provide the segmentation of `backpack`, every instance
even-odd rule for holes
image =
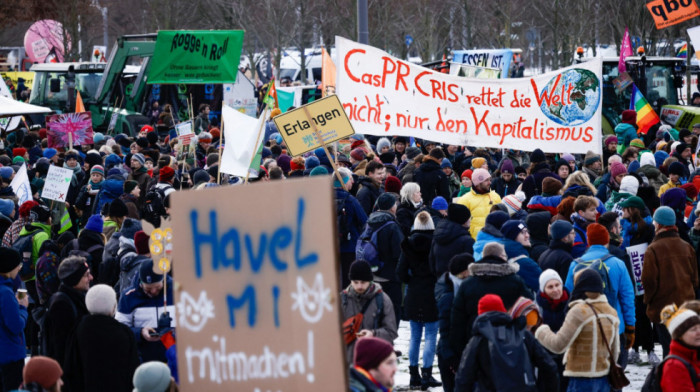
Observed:
[[[379,227],[375,230],[368,223],[360,236],[359,240],[356,246],[356,260],[361,260],[369,263],[374,273],[383,268],[384,263],[379,258],[379,252],[377,242],[377,235],[383,228],[395,222],[390,220]]]
[[[165,192],[167,188],[161,188],[156,185],[149,189],[146,194],[143,209],[143,219],[150,223],[156,227],[160,226],[162,216],[166,215],[165,204],[164,202],[166,197]]]
[[[643,392],[661,392],[661,382],[663,371],[663,367],[667,360],[671,358],[678,360],[684,364],[688,371],[692,379],[693,385],[697,384],[698,380],[696,371],[690,363],[681,357],[674,355],[668,355],[662,362],[658,364],[650,371],[645,380],[641,390]]]
[[[344,341],[346,345],[350,345],[357,337],[357,333],[360,329],[364,319],[364,315],[372,301],[371,299],[365,303],[360,312],[344,321],[342,325]],[[384,306],[383,290],[379,289],[373,299],[376,301],[377,310],[374,317],[373,329],[378,329],[383,319],[383,304]],[[348,296],[347,292],[345,289],[341,294],[342,303],[343,307],[347,306]]]
[[[37,228],[37,229],[25,235],[19,237],[12,246],[12,249],[16,250],[22,257],[21,269],[18,274],[22,281],[25,282],[33,279],[36,277],[35,270],[36,265],[32,258],[33,252],[33,237],[44,230]]]
[[[604,262],[609,259],[613,257],[613,255],[609,254],[601,258],[588,261],[584,261],[580,258],[574,260],[575,264],[572,276],[574,276],[577,272],[587,268],[593,269],[599,273],[603,282],[604,293],[607,298],[611,298],[612,290],[612,285],[610,281],[609,274],[609,270],[607,266]]]
[[[487,341],[491,369],[489,375],[494,387],[494,391],[528,391],[536,389],[536,377],[525,342],[524,329],[520,328],[512,322],[505,325],[492,325],[479,331],[478,337]]]
[[[75,305],[68,295],[60,291],[58,291],[52,295],[48,303],[44,306],[38,307],[31,313],[39,326],[39,350],[42,355],[50,356],[49,347],[48,334],[46,333],[47,329],[51,325],[47,325],[46,315],[50,310],[54,303],[60,300],[63,300],[71,304],[72,314],[74,318],[78,316],[78,311]]]

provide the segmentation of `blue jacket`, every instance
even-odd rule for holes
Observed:
[[[13,280],[8,278],[0,277],[0,361],[0,365],[3,365],[26,358],[24,330],[28,315],[27,310],[24,306],[18,305],[15,295],[12,288]]]
[[[490,225],[486,225],[477,235],[476,241],[473,247],[473,256],[475,261],[479,261],[482,257],[483,250],[486,244],[493,242],[504,244],[504,240],[503,235],[494,227]]]
[[[341,200],[345,198],[345,212],[348,218],[348,224],[350,236],[350,241],[340,241],[340,253],[355,253],[356,243],[364,227],[367,220],[367,216],[364,210],[358,200],[348,192],[339,188],[335,188],[335,200]]]
[[[539,277],[542,271],[536,262],[529,257],[529,253],[523,245],[513,240],[504,237],[503,241],[509,261],[518,263],[520,267],[517,273],[525,282],[528,287],[535,293],[539,290]]]
[[[588,246],[587,241],[586,227],[583,227],[579,221],[585,220],[579,216],[575,211],[571,216],[571,220],[573,224],[575,233],[575,237],[571,252],[572,257],[576,258],[581,257],[585,253]]]
[[[635,127],[629,124],[624,123],[620,123],[615,127],[614,131],[618,139],[618,145],[627,147],[633,139],[638,138],[637,131]]]
[[[615,308],[620,319],[620,334],[622,334],[626,325],[631,326],[635,326],[636,319],[635,314],[635,298],[633,285],[624,262],[616,257],[612,257],[605,260],[605,264],[608,268],[608,276],[611,284],[610,291],[613,293],[607,297],[609,305]],[[609,254],[608,248],[601,245],[592,245],[584,255],[579,258],[584,261],[590,261],[601,258]],[[576,259],[571,263],[564,287],[570,292],[573,290],[573,272],[577,263]]]

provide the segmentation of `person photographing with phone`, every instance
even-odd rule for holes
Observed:
[[[167,307],[164,307],[164,275],[155,272],[153,261],[150,259],[143,261],[139,269],[139,274],[131,289],[121,296],[117,309],[116,319],[130,328],[135,336],[140,357],[142,362],[155,361],[167,362],[165,346],[161,342],[161,337],[174,327],[173,321],[175,308],[173,304],[172,282],[171,278],[167,276]]]

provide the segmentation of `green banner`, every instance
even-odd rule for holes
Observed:
[[[244,35],[244,30],[221,30],[219,31],[159,31],[153,56],[148,75],[148,84],[207,84],[234,83],[237,75]]]

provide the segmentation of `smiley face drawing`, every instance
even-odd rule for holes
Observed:
[[[194,299],[189,293],[182,291],[178,305],[179,325],[193,332],[199,332],[202,330],[209,319],[214,318],[214,306],[212,301],[208,299],[205,291],[202,291],[196,301]]]
[[[310,323],[317,323],[323,317],[324,310],[333,311],[330,301],[330,289],[324,287],[323,277],[321,273],[317,273],[312,287],[309,287],[301,276],[297,277],[297,292],[291,293],[293,301],[292,310],[299,309],[301,315],[304,320]]]

